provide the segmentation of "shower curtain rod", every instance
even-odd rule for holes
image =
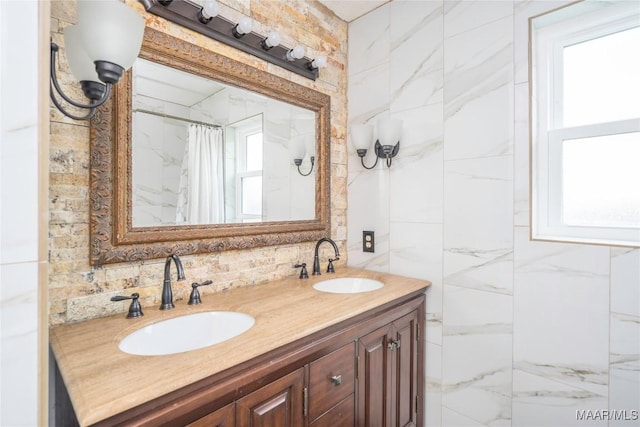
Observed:
[[[169,115],[164,113],[160,113],[149,110],[139,109],[134,109],[133,112],[139,112],[143,113],[157,116],[186,122],[201,125],[217,128],[222,128],[222,125],[198,121],[193,120],[177,116]]]

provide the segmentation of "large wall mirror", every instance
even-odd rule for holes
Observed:
[[[328,234],[330,229],[329,186],[330,96],[321,93],[147,27],[139,58],[117,86],[110,102],[99,111],[91,125],[91,181],[90,186],[91,236],[91,261],[93,265],[158,258],[174,253],[193,254],[315,240]],[[302,165],[294,165],[293,158],[302,159]]]

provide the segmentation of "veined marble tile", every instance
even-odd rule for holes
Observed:
[[[444,289],[443,320],[443,405],[484,425],[491,426],[509,425],[511,417],[512,317],[512,296],[446,285]]]
[[[442,421],[442,393],[441,389],[442,383],[442,346],[426,342],[426,353],[425,385],[426,391],[424,400],[425,416],[425,426],[432,427],[440,426]]]
[[[461,414],[455,411],[450,409],[443,405],[442,410],[441,416],[442,420],[442,426],[451,427],[484,427],[484,425]]]
[[[573,387],[516,369],[513,370],[513,412],[512,427],[519,427],[529,426],[534,427],[579,426],[607,426],[607,421],[589,420],[578,420],[578,412],[607,409],[607,400],[606,396],[582,389]]]
[[[611,313],[611,337],[609,383],[609,410],[637,410],[636,414],[640,413],[640,317]],[[610,425],[622,426],[629,425],[629,421],[623,418],[610,423]],[[637,418],[635,421],[640,422]]]
[[[426,340],[441,345],[442,326],[442,224],[429,224],[409,222],[396,222],[392,221],[390,225],[390,240],[389,273],[398,274],[432,281],[432,285],[427,290],[426,303],[427,321]]]
[[[349,42],[348,57],[348,75],[350,80],[355,75],[367,70],[377,67],[382,63],[388,61],[390,46],[389,30],[390,24],[390,9],[388,3],[359,18],[351,22],[348,27],[348,38]]]
[[[494,21],[502,19],[511,16],[513,12],[513,6],[511,1],[490,0],[444,0],[444,21],[445,25],[444,32],[444,37],[446,38],[478,28],[488,24],[492,25]]]
[[[0,228],[2,232],[2,237],[0,241],[0,262],[7,263],[27,262],[37,260],[38,254],[38,150],[38,128],[34,125],[23,125],[26,127],[10,129],[3,123],[0,144],[0,180],[3,184],[1,188],[2,206],[0,218]],[[14,117],[9,121],[17,123],[31,120]],[[17,114],[3,113],[3,118]],[[13,108],[20,111],[23,107]],[[4,86],[16,86],[12,83]]]
[[[407,111],[401,114],[393,114],[403,121],[403,132],[400,143],[400,151],[393,161],[390,171],[390,213],[392,221],[423,222],[442,223],[443,176],[442,111],[441,105],[432,105]]]
[[[348,105],[349,123],[370,123],[375,126],[377,117],[388,112],[390,99],[390,93],[389,62],[384,62],[376,67],[349,77],[348,97],[349,101]],[[375,139],[371,143],[371,152],[372,150]],[[351,141],[349,137],[349,145]]]
[[[529,92],[527,83],[524,83],[515,85],[514,114],[514,118],[515,122],[514,127],[514,225],[519,226],[529,226],[529,198],[530,190],[529,181],[530,177],[529,158],[529,100],[528,96]]]
[[[528,81],[528,34],[529,18],[544,13],[573,2],[575,0],[514,0],[514,80],[516,84]]]
[[[38,398],[38,320],[37,316],[38,306],[37,284],[38,263],[34,261],[0,265],[0,378],[0,425],[6,426],[15,425],[37,425],[37,413],[35,409]]]
[[[353,172],[350,167],[347,186],[349,207],[347,211],[348,231],[348,265],[378,271],[388,272],[389,264],[389,174],[388,169],[365,170],[358,166],[361,172]],[[375,232],[375,253],[363,253],[362,248],[362,230],[371,230]],[[359,162],[359,158],[350,155],[349,162]]]
[[[444,278],[445,284],[460,286],[508,294],[512,293],[513,269],[512,261],[513,233],[513,207],[512,158],[508,156],[445,162],[444,209],[445,226],[444,231]]]
[[[390,28],[391,40],[390,59],[391,81],[391,105],[392,111],[404,110],[442,102],[443,78],[443,6],[441,1],[409,1],[399,2],[390,2],[391,14],[391,24]]]
[[[444,71],[445,75],[444,104],[445,160],[504,155],[513,152],[513,85],[512,18],[508,17],[486,26],[444,40]]]
[[[518,369],[601,395],[606,395],[607,385],[609,330],[609,248],[605,247],[529,241],[529,232],[527,227],[515,227],[514,292],[514,362]]]
[[[611,312],[621,313],[633,316],[640,317],[640,249],[620,248],[611,248]]]

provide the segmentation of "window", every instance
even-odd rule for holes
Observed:
[[[239,122],[235,125],[236,131],[237,162],[236,169],[236,209],[238,220],[245,223],[250,222],[258,222],[262,220],[262,177],[263,145],[262,116],[256,116]]]
[[[531,19],[531,133],[532,237],[536,239],[632,246],[640,246],[640,54],[640,9],[636,2],[597,2],[585,1]]]

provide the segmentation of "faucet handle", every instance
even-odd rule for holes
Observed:
[[[308,273],[306,267],[306,263],[299,263],[294,265],[294,268],[301,268],[301,270],[299,278],[302,279],[307,279],[309,278]]]
[[[335,270],[333,265],[333,261],[335,261],[339,260],[339,257],[337,257],[333,259],[329,258],[328,260],[327,273],[335,273]]]
[[[110,301],[121,301],[131,299],[132,301],[129,307],[128,313],[126,317],[129,318],[133,318],[140,317],[144,315],[142,311],[141,306],[139,302],[139,293],[134,293],[130,296],[115,296],[111,297]]]
[[[192,283],[192,289],[188,303],[188,305],[196,305],[202,303],[201,299],[200,294],[197,288],[200,286],[204,286],[212,284],[212,280],[207,280],[199,284],[196,282]]]

